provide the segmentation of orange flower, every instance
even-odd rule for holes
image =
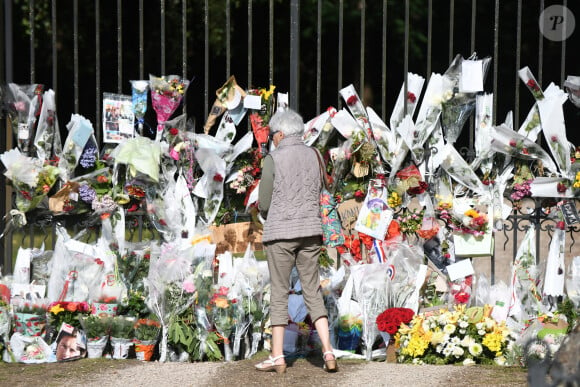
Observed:
[[[66,305],[66,310],[70,312],[76,312],[78,308],[79,304],[76,302],[71,302]]]

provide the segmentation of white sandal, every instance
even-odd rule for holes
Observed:
[[[270,372],[274,371],[277,373],[284,373],[286,370],[286,363],[282,364],[275,364],[277,360],[282,359],[286,356],[280,355],[273,358],[270,354],[269,358],[255,365],[255,368],[260,371],[266,372]]]
[[[336,356],[333,351],[327,351],[323,353],[323,356],[324,364],[323,369],[327,372],[337,372],[338,370],[338,366],[336,358]],[[328,355],[332,355],[334,357],[333,358],[329,360],[325,357]]]

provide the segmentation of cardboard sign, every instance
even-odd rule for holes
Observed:
[[[338,212],[342,225],[343,231],[348,235],[352,235],[357,220],[363,203],[354,199],[350,199],[339,204],[337,208]]]

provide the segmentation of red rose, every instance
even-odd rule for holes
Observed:
[[[564,183],[560,182],[557,185],[557,191],[560,193],[565,193],[567,189],[567,187]]]
[[[564,230],[565,228],[565,222],[563,221],[559,221],[558,223],[557,221],[556,227],[561,230]]]
[[[427,190],[428,186],[428,183],[424,181],[420,181],[418,186],[408,188],[407,193],[410,195],[418,195],[423,193]]]
[[[176,136],[179,132],[180,131],[176,128],[171,128],[169,131],[169,132],[172,136]]]
[[[407,92],[407,98],[411,103],[415,103],[416,99],[416,96],[411,92]]]
[[[79,303],[75,302],[71,302],[67,304],[65,308],[66,310],[72,312],[76,312],[79,305]]]
[[[468,302],[470,297],[470,295],[466,292],[458,292],[454,297],[457,302],[461,304],[464,304]]]
[[[355,95],[351,95],[347,100],[347,105],[351,106],[356,104],[358,100],[357,96]]]
[[[364,199],[364,198],[366,195],[361,189],[355,191],[354,196],[357,199]]]
[[[214,181],[217,182],[222,182],[224,178],[223,177],[221,174],[216,173],[213,178]]]
[[[516,140],[512,140],[514,139],[510,140],[509,145],[513,147],[516,147],[517,143]]]

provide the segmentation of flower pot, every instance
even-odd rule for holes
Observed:
[[[128,357],[129,351],[132,345],[134,344],[131,339],[121,338],[117,338],[111,337],[111,345],[113,350],[112,359],[127,359]]]
[[[154,353],[155,346],[157,341],[155,340],[148,341],[135,341],[135,351],[137,359],[143,361],[150,361]]]
[[[90,358],[98,358],[102,357],[103,352],[108,340],[108,336],[106,336],[96,339],[90,339],[87,343],[87,357]]]
[[[35,314],[15,312],[14,315],[14,323],[15,327],[14,332],[16,333],[20,333],[26,336],[40,336],[42,331],[46,324],[46,319],[42,316]]]
[[[112,317],[117,315],[118,305],[115,303],[98,303],[96,302],[92,304],[92,308],[91,312],[96,315],[100,317]]]

